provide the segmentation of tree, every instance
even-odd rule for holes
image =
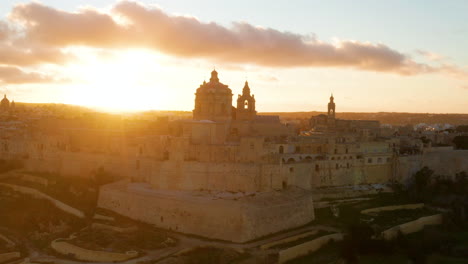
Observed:
[[[462,136],[457,136],[453,139],[453,143],[454,143],[457,149],[468,149],[468,136],[464,135]]]

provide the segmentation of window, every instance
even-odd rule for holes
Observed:
[[[282,181],[282,188],[285,189],[287,188],[287,183],[284,181]]]
[[[320,169],[318,164],[316,164],[315,167],[315,171],[318,172],[319,172]]]
[[[284,153],[284,148],[285,147],[281,146],[279,148],[279,153],[282,154]]]
[[[347,163],[347,167],[349,170],[350,166],[349,163]]]
[[[244,109],[248,109],[248,104],[249,106],[248,100],[245,100],[244,105]]]
[[[378,158],[377,163],[381,163],[382,162],[382,158]]]
[[[290,173],[293,173],[294,171],[294,167],[290,167],[289,170]]]
[[[372,163],[372,158],[368,158],[368,163]]]
[[[339,168],[339,164],[337,162],[336,167],[337,171]]]

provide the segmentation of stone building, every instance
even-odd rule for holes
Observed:
[[[452,171],[456,172],[467,168],[466,152],[420,153],[416,156],[400,157],[398,151],[404,140],[397,137],[381,137],[378,120],[344,120],[336,118],[336,103],[331,95],[327,114],[310,118],[311,130],[303,134],[297,134],[292,127],[281,123],[278,116],[257,115],[256,100],[247,81],[233,106],[233,92],[228,86],[220,82],[217,71],[212,71],[209,83],[204,82],[196,91],[193,119],[160,122],[157,127],[168,127],[149,134],[134,135],[120,130],[104,128],[99,129],[83,128],[73,123],[60,129],[29,131],[27,125],[20,129],[3,128],[13,135],[0,137],[0,158],[22,158],[27,170],[50,171],[76,177],[90,177],[99,169],[125,177],[127,181],[114,183],[103,187],[100,193],[99,206],[112,210],[120,214],[164,228],[211,238],[237,242],[245,242],[267,235],[306,224],[314,219],[313,197],[320,189],[383,183],[395,180],[403,180],[430,161],[432,166],[442,167],[453,161]],[[438,158],[449,154],[452,159]],[[60,127],[53,123],[46,127]]]

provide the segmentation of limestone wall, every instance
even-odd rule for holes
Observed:
[[[114,231],[120,233],[128,233],[136,231],[138,229],[136,226],[126,227],[127,228],[118,227],[100,223],[92,223],[91,227],[97,229],[101,229]]]
[[[361,211],[362,214],[370,215],[371,214],[378,213],[384,211],[389,211],[407,209],[417,209],[422,208],[424,207],[424,203],[417,203],[419,204],[414,204],[398,205],[388,206],[373,208],[368,209],[364,210]]]
[[[20,253],[18,252],[8,252],[10,253],[6,253],[0,254],[0,263],[6,262],[10,260],[16,259],[21,257]]]
[[[314,231],[305,232],[305,233],[289,237],[276,241],[265,244],[261,246],[259,247],[264,250],[267,249],[283,244],[295,241],[315,234],[318,233],[318,230],[312,230]]]
[[[65,241],[59,239],[51,242],[51,247],[56,251],[64,255],[73,255],[73,257],[79,260],[94,262],[118,262],[127,260],[138,256],[138,253],[134,251],[129,251],[125,253],[119,253],[100,251],[95,251],[87,249],[82,248]]]
[[[259,193],[253,196],[231,199],[218,198],[208,195],[185,192],[158,191],[150,189],[142,189],[123,182],[103,186],[100,192],[98,205],[103,208],[108,209],[125,216],[148,223],[153,224],[158,227],[211,238],[237,242],[244,242],[273,233],[303,225],[314,219],[313,204],[310,193],[299,189],[293,189],[283,192]]]
[[[12,189],[15,191],[20,192],[24,194],[30,195],[36,198],[41,199],[45,199],[51,202],[59,209],[65,212],[76,216],[80,218],[84,218],[85,216],[83,212],[66,204],[47,195],[35,189],[27,187],[9,184],[4,183],[0,183],[0,186],[4,186]]]
[[[422,217],[416,220],[399,225],[386,230],[381,233],[381,236],[386,240],[391,240],[397,238],[400,231],[404,235],[421,231],[426,225],[437,225],[442,224],[442,214],[438,214],[436,215]]]
[[[332,240],[335,241],[339,241],[343,240],[344,234],[338,233],[336,234],[326,235],[310,241],[282,250],[279,253],[279,258],[278,263],[286,263],[286,262],[299,257],[307,255],[318,250],[323,246],[327,244]]]

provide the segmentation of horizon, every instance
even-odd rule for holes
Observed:
[[[325,108],[330,94],[334,94],[339,112],[373,113],[378,112],[462,114],[468,113],[467,101],[468,91],[468,55],[456,47],[468,42],[468,26],[463,18],[468,10],[468,4],[462,1],[453,1],[449,4],[434,2],[430,5],[425,2],[406,3],[399,1],[389,4],[382,1],[371,1],[354,6],[342,1],[332,1],[325,3],[301,1],[294,6],[279,2],[274,6],[265,2],[249,3],[243,0],[236,4],[205,1],[195,4],[178,1],[119,1],[101,0],[64,2],[52,0],[38,2],[8,0],[0,9],[3,16],[0,22],[0,59],[0,93],[6,93],[11,100],[33,103],[60,103],[84,106],[109,112],[174,111],[191,111],[193,107],[193,93],[215,66],[220,75],[220,81],[232,88],[234,96],[241,92],[244,82],[248,80],[261,112],[287,112],[320,111]],[[267,12],[255,13],[255,7],[264,8]],[[399,21],[394,20],[394,14],[399,14]],[[340,11],[345,7],[349,8],[349,12]],[[428,26],[434,31],[425,31]]]

